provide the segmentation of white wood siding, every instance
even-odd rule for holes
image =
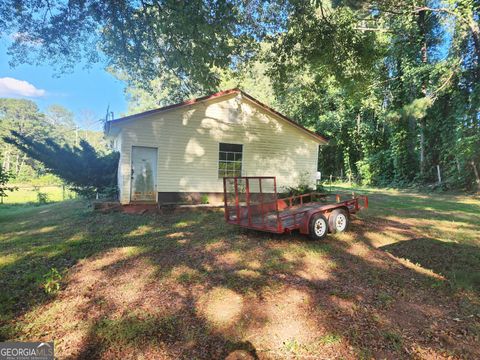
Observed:
[[[218,151],[220,142],[243,144],[243,163],[242,176],[276,176],[279,188],[296,184],[301,174],[307,174],[313,186],[317,168],[318,148],[320,141],[245,98],[239,98],[236,94],[136,119],[129,120],[111,125],[121,128],[119,143],[121,151],[119,173],[120,201],[127,204],[130,200],[130,171],[132,146],[158,147],[157,192],[223,192],[223,181],[218,178]]]

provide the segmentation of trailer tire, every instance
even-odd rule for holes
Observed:
[[[350,223],[349,215],[347,211],[343,209],[334,209],[336,210],[332,211],[330,215],[328,220],[329,224],[329,228],[332,233],[339,233],[347,231],[349,227]]]
[[[309,234],[311,239],[314,240],[322,240],[326,238],[328,231],[328,222],[324,215],[320,213],[318,213],[313,215],[310,221],[309,228]]]

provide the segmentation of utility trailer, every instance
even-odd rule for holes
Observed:
[[[251,229],[275,233],[288,233],[296,229],[303,234],[308,234],[313,239],[317,240],[324,239],[328,232],[334,233],[347,231],[350,221],[350,215],[368,207],[368,197],[363,195],[357,196],[353,194],[348,198],[343,200],[341,194],[311,193],[283,198],[278,198],[276,177],[266,176],[250,176],[246,177],[223,177],[224,193],[225,219],[227,223]]]

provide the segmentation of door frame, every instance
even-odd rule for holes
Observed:
[[[131,145],[130,168],[130,173],[129,177],[130,181],[130,187],[129,202],[132,203],[158,203],[158,191],[157,187],[158,179],[157,180],[158,174],[158,147],[149,146],[135,145]],[[155,199],[152,201],[136,201],[132,199],[133,189],[132,168],[133,170],[133,148],[143,148],[154,149],[156,152],[156,162],[155,166],[156,170],[154,178],[154,191],[156,194]]]

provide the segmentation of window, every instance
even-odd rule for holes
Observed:
[[[219,178],[235,176],[241,176],[242,172],[242,161],[243,145],[239,144],[234,144],[220,143],[219,148],[219,159],[218,174]]]

